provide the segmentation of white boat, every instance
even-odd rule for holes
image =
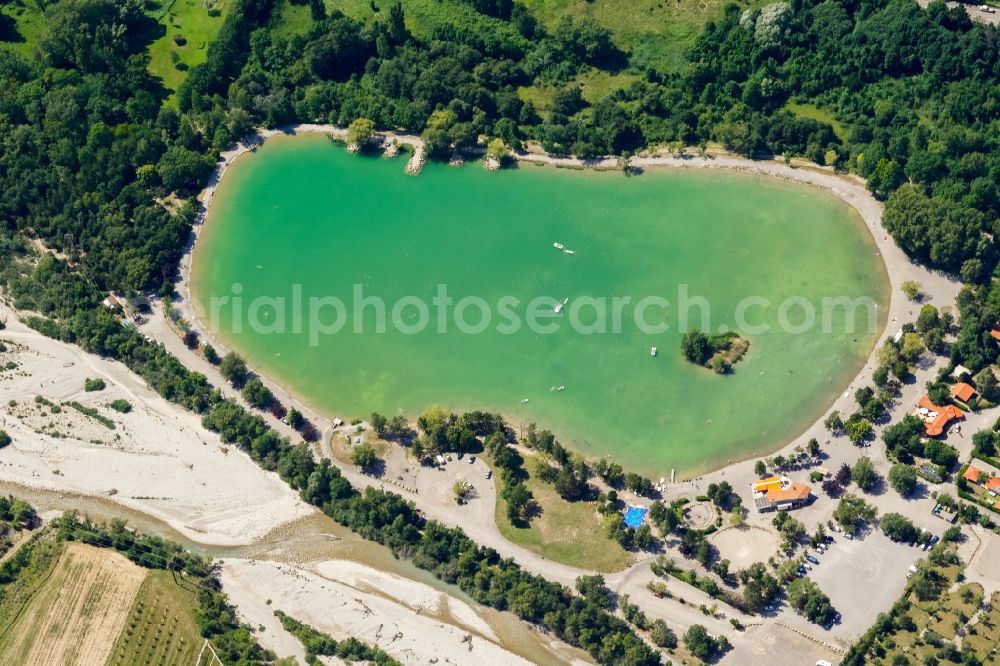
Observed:
[[[569,249],[565,249],[563,250],[565,254],[572,255],[576,253],[573,250]]]
[[[564,391],[566,387],[564,386],[566,385],[562,385],[556,388],[557,391]]]
[[[564,245],[563,244],[558,242],[553,242],[553,247],[559,250],[563,250],[564,249]]]
[[[529,399],[526,398],[521,400],[521,404],[525,404],[528,403]]]
[[[652,346],[650,350],[650,354],[653,358],[657,356],[657,348],[656,346]]]
[[[563,308],[563,304],[558,302],[554,309],[554,312],[559,313],[561,312]]]

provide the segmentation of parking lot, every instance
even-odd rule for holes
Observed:
[[[849,540],[840,533],[834,534],[836,540],[823,555],[809,549],[821,561],[818,566],[814,565],[808,576],[830,597],[833,607],[842,614],[842,622],[833,626],[828,633],[831,638],[849,642],[857,638],[872,625],[879,612],[887,610],[903,592],[909,567],[927,554],[919,548],[892,542],[877,530],[862,539]]]

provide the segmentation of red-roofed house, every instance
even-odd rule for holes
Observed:
[[[966,470],[963,476],[964,479],[972,483],[978,484],[982,471],[976,467],[970,465]]]
[[[991,338],[992,336],[995,340],[1000,341],[1000,330],[996,329],[992,329],[990,332]]]
[[[976,391],[972,386],[964,382],[958,382],[950,387],[951,395],[957,399],[964,403],[968,403],[971,398],[975,395]]]
[[[925,431],[928,436],[935,437],[942,435],[951,421],[964,419],[964,415],[962,411],[953,405],[948,405],[944,407],[940,407],[933,404],[926,394],[918,401],[918,406],[927,410],[928,414],[921,415],[925,422]]]
[[[987,491],[995,495],[1000,493],[1000,477],[992,476],[987,481],[984,485]]]

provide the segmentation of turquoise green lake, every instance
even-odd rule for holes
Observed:
[[[553,431],[563,443],[590,457],[607,456],[654,477],[693,474],[778,447],[819,417],[858,372],[883,327],[888,284],[882,263],[857,213],[828,193],[781,181],[737,173],[665,169],[627,178],[619,172],[575,171],[529,165],[490,174],[477,163],[458,168],[429,163],[417,178],[404,175],[404,161],[354,156],[320,136],[274,138],[230,167],[218,189],[194,255],[191,295],[206,309],[204,320],[224,342],[319,411],[347,418],[402,413],[413,419],[427,407],[500,411],[518,428],[532,422]],[[741,328],[751,344],[749,353],[727,377],[693,365],[682,359],[678,344],[686,326]],[[374,304],[356,313],[356,290],[385,304],[385,329]],[[823,299],[869,299],[877,314],[863,307],[848,311]],[[543,296],[533,307],[542,316],[529,326],[529,303]],[[455,324],[455,310],[462,299],[462,330]],[[438,298],[443,284],[451,305]],[[804,326],[810,309],[816,324]],[[646,302],[638,325],[638,303]],[[557,315],[553,306],[569,299]]]

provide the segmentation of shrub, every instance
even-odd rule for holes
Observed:
[[[221,360],[217,352],[212,345],[206,343],[203,347],[202,350],[203,355],[207,361],[213,365],[219,365]]]
[[[686,647],[690,650],[692,654],[702,660],[706,660],[712,656],[718,649],[718,644],[715,638],[710,635],[705,627],[694,623],[685,634],[683,639]]]
[[[100,391],[105,389],[106,385],[103,379],[99,378],[88,378],[85,380],[84,387],[85,391],[89,392]]]
[[[248,373],[248,369],[243,359],[234,353],[230,352],[221,360],[219,367],[221,373],[235,388],[242,388],[247,379]]]
[[[109,407],[121,413],[126,413],[131,412],[132,408],[131,404],[127,401],[123,399],[117,399],[109,404]]]
[[[182,340],[185,346],[189,349],[194,350],[198,348],[199,344],[199,334],[195,331],[189,330],[184,333]]]

